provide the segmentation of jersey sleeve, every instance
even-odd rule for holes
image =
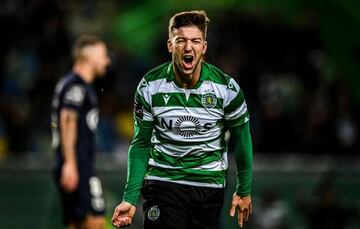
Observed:
[[[86,95],[86,90],[85,86],[78,84],[74,84],[76,85],[71,85],[64,89],[65,90],[62,98],[60,110],[62,108],[69,108],[77,111],[78,112],[79,112],[84,103]]]
[[[144,78],[139,84],[139,85],[136,91],[134,101],[134,121],[136,125],[140,128],[152,128],[154,119],[153,118],[151,106],[151,95],[147,86],[147,83]]]
[[[142,80],[140,83],[135,94],[134,105],[134,136],[130,145],[128,152],[128,157],[127,180],[124,191],[123,200],[132,204],[136,206],[146,171],[147,171],[150,154],[151,144],[151,139],[153,128],[153,118],[151,110],[151,97],[147,87],[146,86],[146,81]]]
[[[231,134],[231,138],[234,138],[235,146],[235,155],[237,170],[237,180],[236,193],[240,196],[245,196],[250,195],[251,191],[252,175],[253,151],[252,142],[250,131],[250,126],[248,121],[243,125],[234,127],[229,129]]]
[[[249,121],[249,113],[247,109],[247,105],[242,91],[240,87],[236,82],[235,80],[231,78],[228,84],[226,92],[226,96],[224,99],[224,117],[226,126],[229,128],[235,127],[243,124]]]

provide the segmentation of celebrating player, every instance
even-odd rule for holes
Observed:
[[[203,61],[203,57],[207,49],[206,37],[209,20],[204,11],[190,11],[176,14],[170,19],[169,28],[168,50],[172,55],[172,61],[161,65],[148,72],[140,82],[135,94],[134,113],[134,137],[129,149],[127,182],[122,202],[115,209],[112,220],[113,225],[121,227],[131,224],[140,192],[143,198],[144,228],[217,228],[221,209],[223,202],[227,166],[227,145],[224,138],[226,130],[230,130],[231,137],[235,139],[236,147],[235,153],[236,157],[238,185],[232,200],[230,215],[234,216],[237,208],[238,212],[238,222],[241,228],[252,210],[250,193],[252,173],[252,145],[249,126],[249,115],[243,93],[236,81],[212,65]]]

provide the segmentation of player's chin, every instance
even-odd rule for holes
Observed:
[[[189,75],[193,74],[194,70],[194,68],[189,69],[187,68],[183,68],[182,71],[184,75]]]
[[[97,74],[98,77],[101,78],[105,77],[106,73],[106,70],[102,70],[104,71],[98,71]]]

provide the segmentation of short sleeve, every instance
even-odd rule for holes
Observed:
[[[228,84],[226,93],[226,97],[224,100],[224,114],[225,122],[226,126],[230,128],[233,127],[241,125],[249,121],[249,114],[243,92],[242,91],[240,87],[235,80],[231,78]]]
[[[72,85],[65,89],[64,94],[62,98],[62,107],[69,108],[73,109],[79,112],[84,103],[86,95],[86,88],[82,85]]]

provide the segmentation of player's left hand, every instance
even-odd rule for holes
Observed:
[[[127,202],[124,201],[116,207],[112,217],[112,222],[113,226],[118,227],[124,227],[130,225],[134,216],[136,211],[136,207],[131,204]]]
[[[244,220],[248,222],[249,216],[252,212],[252,204],[251,197],[250,195],[242,197],[234,193],[233,196],[230,212],[230,214],[233,218],[234,216],[237,208],[238,212],[238,223],[241,228],[243,227]]]

